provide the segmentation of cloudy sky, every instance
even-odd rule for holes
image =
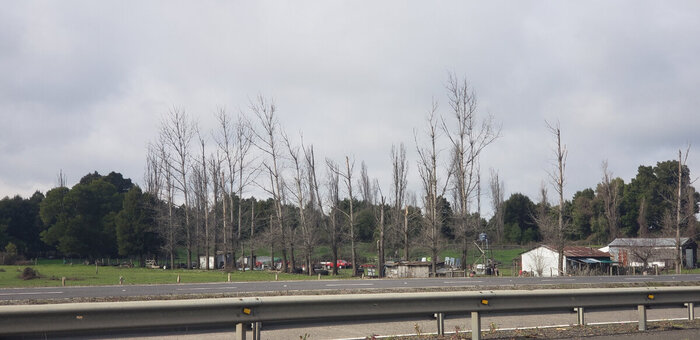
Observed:
[[[563,141],[569,147],[566,196],[600,182],[602,160],[607,160],[613,173],[628,182],[640,164],[650,165],[676,157],[678,149],[690,143],[697,147],[700,119],[700,4],[696,1],[587,1],[579,3],[551,1],[430,1],[215,1],[197,2],[155,1],[15,1],[3,4],[0,23],[0,197],[54,188],[61,168],[72,185],[88,172],[119,172],[142,184],[146,145],[157,137],[161,117],[174,107],[185,109],[205,131],[215,126],[214,112],[221,106],[231,112],[248,111],[250,99],[260,94],[275,100],[282,125],[292,136],[303,130],[305,142],[315,144],[317,155],[341,161],[345,154],[367,163],[369,173],[389,189],[390,145],[404,142],[409,152],[411,189],[419,191],[413,130],[421,130],[432,101],[438,101],[441,114],[449,114],[445,86],[450,71],[467,79],[478,95],[480,115],[492,114],[502,127],[502,137],[486,149],[480,164],[486,178],[490,168],[500,172],[508,194],[521,191],[534,199],[552,164],[554,141],[545,126],[545,120],[561,123]],[[690,170],[700,163],[700,150],[691,150]]]

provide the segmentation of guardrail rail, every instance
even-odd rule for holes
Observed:
[[[574,308],[578,311],[578,324],[585,324],[584,314],[585,308],[637,306],[639,318],[639,330],[646,330],[646,308],[651,305],[687,305],[689,318],[694,319],[693,307],[700,299],[700,287],[656,287],[652,288],[605,288],[482,291],[328,295],[228,298],[184,300],[81,303],[73,303],[42,305],[18,305],[0,306],[0,336],[46,335],[63,333],[100,332],[191,326],[209,326],[236,325],[236,339],[245,339],[244,325],[253,324],[253,339],[260,339],[260,323],[274,321],[337,320],[349,321],[377,317],[424,315],[437,315],[437,334],[444,334],[444,316],[450,314],[471,315],[472,339],[479,339],[481,335],[481,316],[485,313],[501,311],[520,311],[526,313],[547,310],[570,310]]]

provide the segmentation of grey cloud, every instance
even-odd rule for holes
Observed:
[[[251,97],[261,94],[275,98],[284,127],[291,136],[302,130],[306,142],[316,144],[318,156],[340,160],[345,154],[366,161],[371,175],[388,188],[389,151],[392,144],[405,143],[410,157],[412,190],[419,191],[415,160],[414,129],[420,131],[432,100],[438,100],[442,114],[448,111],[444,86],[449,71],[468,78],[479,98],[480,115],[492,114],[503,126],[503,137],[488,148],[482,160],[482,170],[499,169],[510,193],[518,190],[534,198],[550,164],[552,140],[543,122],[560,120],[569,149],[569,193],[597,184],[600,162],[608,158],[613,171],[628,181],[638,165],[673,157],[673,150],[695,140],[695,127],[700,126],[698,87],[700,72],[697,10],[696,2],[624,2],[546,3],[533,1],[484,3],[356,2],[191,3],[185,2],[109,3],[92,1],[56,4],[32,1],[13,4],[0,14],[0,116],[7,123],[0,126],[0,159],[11,161],[0,163],[0,196],[44,190],[55,182],[55,174],[62,167],[74,181],[89,171],[119,171],[140,182],[147,143],[156,137],[160,117],[174,106],[182,106],[206,128],[215,126],[213,112],[222,105],[231,112],[246,111]]]

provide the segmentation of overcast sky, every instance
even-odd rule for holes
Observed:
[[[142,184],[147,143],[157,138],[161,118],[174,107],[180,107],[197,120],[204,131],[215,126],[214,112],[222,106],[232,113],[248,110],[250,99],[260,94],[275,100],[282,125],[292,136],[303,130],[305,142],[315,144],[317,155],[341,161],[346,154],[367,162],[370,176],[379,178],[388,192],[391,144],[406,143],[410,162],[409,175],[411,190],[419,190],[413,129],[421,130],[432,101],[439,101],[441,114],[449,114],[445,88],[449,72],[466,77],[478,96],[480,115],[492,114],[502,127],[502,137],[486,149],[480,164],[486,179],[490,168],[499,171],[505,183],[507,197],[517,191],[536,199],[539,187],[552,165],[554,141],[544,120],[561,123],[563,142],[569,147],[566,196],[600,182],[602,161],[607,159],[614,174],[629,182],[639,167],[676,157],[678,150],[691,142],[697,149],[700,119],[700,2],[694,1],[508,1],[438,1],[219,1],[195,2],[153,1],[13,1],[2,4],[0,25],[0,197],[44,192],[57,184],[57,174],[61,168],[72,185],[88,172],[118,172]],[[689,165],[692,171],[700,160],[700,150],[691,150]]]

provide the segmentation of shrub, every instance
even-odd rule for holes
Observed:
[[[40,276],[39,272],[30,267],[25,267],[21,274],[20,273],[20,278],[24,280],[29,280],[39,278]]]

